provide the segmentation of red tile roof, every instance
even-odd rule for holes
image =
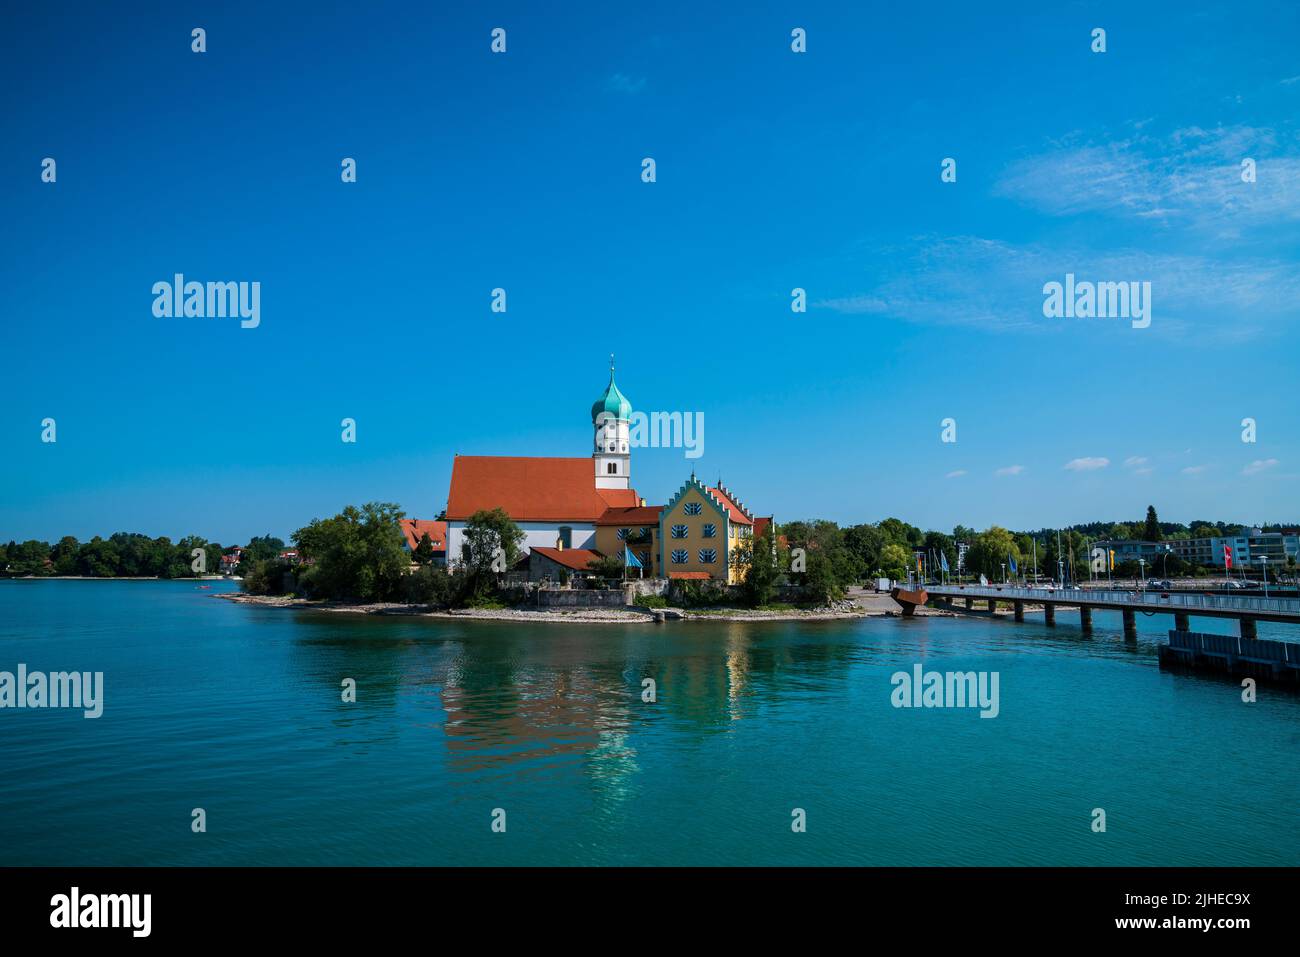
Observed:
[[[561,549],[550,547],[532,547],[530,551],[537,553],[558,564],[578,571],[588,571],[591,561],[604,557],[601,553],[593,550],[583,549]]]
[[[417,547],[423,535],[428,533],[434,551],[445,551],[446,547],[447,523],[443,521],[408,519],[401,519],[399,524],[408,546],[413,551]]]
[[[709,488],[710,493],[715,496],[727,511],[732,522],[743,525],[754,525],[753,521],[728,494],[720,488]]]
[[[466,520],[477,511],[502,507],[514,521],[559,521],[594,522],[610,507],[636,507],[640,500],[634,490],[595,489],[595,470],[592,458],[457,456],[454,461],[446,515],[449,520]]]
[[[688,580],[706,580],[712,577],[708,572],[698,571],[682,571],[678,572],[669,572],[669,579]]]
[[[612,507],[596,520],[597,525],[637,526],[658,525],[663,506]]]

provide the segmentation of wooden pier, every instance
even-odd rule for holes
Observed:
[[[1244,639],[1238,636],[1202,633],[1175,629],[1169,632],[1169,643],[1158,646],[1158,656],[1161,667],[1166,667],[1218,672],[1236,677],[1251,677],[1259,680],[1300,686],[1300,644],[1264,639]]]

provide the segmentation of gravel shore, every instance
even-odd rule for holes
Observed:
[[[655,609],[629,608],[614,609],[536,610],[511,608],[503,609],[470,609],[435,611],[426,606],[397,603],[354,604],[335,602],[319,602],[298,598],[247,595],[242,593],[222,593],[212,597],[243,604],[271,607],[354,614],[387,615],[452,619],[576,623],[652,623],[658,611],[670,620],[743,621],[834,620],[896,616],[900,614],[899,606],[888,596],[864,593],[823,609],[766,611],[728,608],[687,610],[674,608]],[[951,615],[931,609],[917,609],[917,615]]]

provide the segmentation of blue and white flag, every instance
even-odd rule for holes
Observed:
[[[1018,570],[1017,564],[1014,558],[1008,553],[1008,566],[1012,574],[1016,574]]]
[[[631,551],[625,544],[624,551],[624,561],[625,567],[639,568],[643,568],[641,561]]]
[[[941,550],[939,554],[940,560],[940,567],[944,573],[948,573],[950,570],[949,563],[946,557],[946,553]]]

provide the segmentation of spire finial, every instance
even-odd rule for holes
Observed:
[[[615,358],[614,353],[610,353],[610,366],[611,376],[613,375],[615,366]]]

